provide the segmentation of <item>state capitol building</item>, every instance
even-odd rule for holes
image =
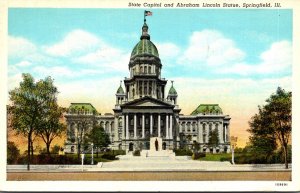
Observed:
[[[68,112],[65,116],[67,124],[67,139],[65,143],[65,153],[73,153],[77,152],[78,135],[83,135],[87,133],[97,124],[103,127],[110,137],[111,143],[110,148],[115,149],[122,149],[127,151],[132,151],[136,149],[150,149],[150,137],[156,137],[162,140],[162,150],[168,149],[181,148],[184,146],[192,147],[194,141],[200,143],[200,152],[230,152],[230,119],[229,115],[224,115],[222,110],[218,104],[201,104],[189,115],[184,115],[180,114],[181,110],[177,102],[178,94],[174,86],[172,81],[170,89],[166,91],[167,80],[161,76],[162,65],[157,48],[150,40],[150,36],[148,33],[148,27],[145,20],[142,29],[142,34],[139,41],[133,48],[129,61],[129,78],[125,78],[115,93],[116,103],[113,110],[114,114],[107,113],[102,115],[96,111],[92,104],[88,103],[71,103]],[[209,146],[208,143],[211,131],[217,130],[219,142],[218,146]]]

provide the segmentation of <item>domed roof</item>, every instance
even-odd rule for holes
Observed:
[[[177,92],[173,86],[173,84],[170,89],[168,94],[171,95],[177,95]]]
[[[177,92],[174,87],[173,84],[174,81],[171,81],[172,84],[169,90],[168,96],[169,95],[177,95]]]
[[[141,39],[135,46],[133,49],[132,54],[131,52],[131,57],[133,57],[139,55],[145,55],[143,54],[149,55],[153,55],[157,57],[159,57],[158,51],[156,47],[150,40],[146,39]]]
[[[223,114],[222,110],[218,104],[200,104],[191,114],[191,115],[204,114]]]
[[[125,93],[122,87],[122,81],[120,81],[120,85],[118,89],[116,94],[125,94]]]
[[[159,57],[158,51],[156,47],[150,40],[150,36],[148,33],[148,26],[146,23],[146,21],[144,21],[144,23],[142,27],[142,34],[140,38],[140,40],[135,46],[131,54],[131,58],[133,58],[136,56],[141,55],[149,55],[156,56],[158,59]]]

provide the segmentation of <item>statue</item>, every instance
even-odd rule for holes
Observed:
[[[158,141],[156,137],[155,146],[157,152],[158,150]]]

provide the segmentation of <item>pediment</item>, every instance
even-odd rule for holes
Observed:
[[[170,104],[153,98],[147,97],[143,97],[145,98],[137,99],[135,100],[127,103],[121,106],[132,107],[162,107],[166,108],[166,107],[170,108],[174,106]]]

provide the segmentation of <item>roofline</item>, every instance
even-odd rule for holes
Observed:
[[[97,109],[90,103],[71,103],[71,105],[74,104],[82,104],[91,105],[96,111],[98,113]]]

